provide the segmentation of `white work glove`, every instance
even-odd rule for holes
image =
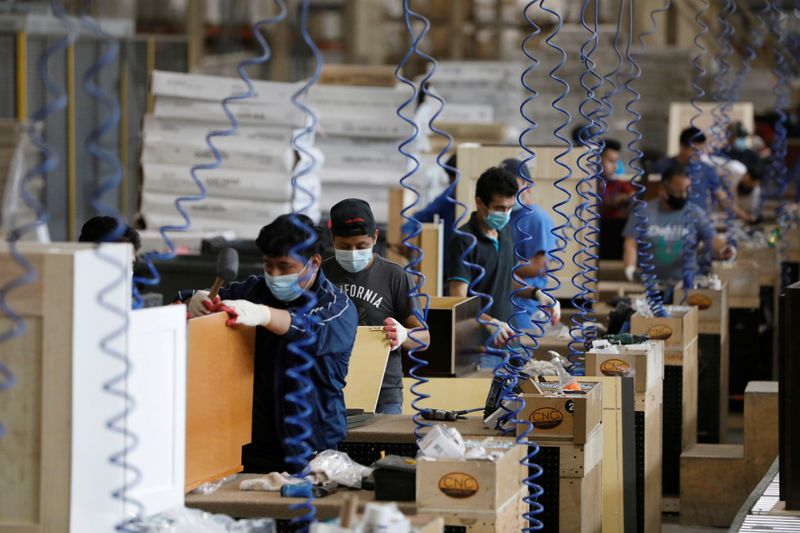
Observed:
[[[197,290],[188,302],[187,310],[193,318],[207,315],[212,313],[202,302],[212,302],[209,298],[209,291],[201,290]]]
[[[384,324],[384,331],[391,344],[391,350],[394,350],[403,345],[408,338],[408,330],[399,322],[395,319],[390,317],[385,319]]]
[[[722,260],[727,261],[733,261],[736,259],[737,251],[736,247],[732,245],[725,245],[720,252],[720,256]]]
[[[260,326],[265,327],[271,322],[271,311],[269,307],[265,305],[257,304],[244,300],[223,300],[222,303],[225,311],[229,314],[230,318],[226,323],[229,327],[237,325],[255,327]]]
[[[497,336],[494,341],[494,347],[503,347],[509,338],[514,335],[514,330],[505,322],[495,319],[493,319],[485,326],[489,333],[493,335],[497,329]]]
[[[624,269],[624,275],[627,281],[632,282],[635,280],[636,265],[627,265]]]
[[[551,321],[554,325],[560,322],[561,314],[561,309],[560,302],[556,299],[552,298],[539,288],[535,294],[536,300],[544,307],[550,307],[551,309],[550,313],[551,317]]]

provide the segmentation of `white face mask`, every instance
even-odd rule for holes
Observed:
[[[342,267],[342,268],[351,273],[356,273],[366,269],[373,257],[373,248],[371,247],[367,249],[355,250],[335,250],[335,259]]]

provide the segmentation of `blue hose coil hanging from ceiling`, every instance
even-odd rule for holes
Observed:
[[[67,95],[65,89],[52,78],[48,71],[48,62],[52,56],[63,53],[76,40],[76,31],[74,25],[65,14],[61,1],[51,0],[51,8],[54,14],[62,23],[67,35],[46,48],[37,60],[37,72],[45,88],[45,99],[48,94],[54,97],[53,101],[46,103],[30,115],[26,129],[29,140],[42,156],[43,160],[23,176],[19,187],[20,196],[24,203],[35,215],[34,220],[15,228],[9,228],[7,237],[9,253],[13,261],[18,264],[23,273],[7,281],[0,289],[0,312],[11,322],[11,326],[0,334],[0,344],[21,337],[28,331],[27,324],[23,317],[12,308],[9,299],[12,292],[34,283],[39,277],[33,265],[19,249],[18,242],[26,235],[47,224],[48,220],[47,210],[29,189],[33,181],[38,178],[44,180],[45,176],[57,168],[59,163],[59,157],[55,150],[48,144],[38,127],[43,125],[48,116],[66,109],[67,103]],[[4,362],[0,360],[0,393],[13,387],[17,381],[15,374]],[[5,428],[0,422],[0,439],[5,435]]]
[[[596,285],[598,281],[599,211],[605,186],[602,174],[601,154],[604,148],[604,136],[607,126],[602,118],[603,104],[597,93],[603,86],[603,77],[597,74],[596,65],[592,58],[599,45],[599,0],[584,0],[580,14],[581,25],[590,35],[580,48],[580,55],[584,68],[580,76],[580,83],[585,95],[579,106],[579,112],[587,124],[579,130],[578,141],[585,150],[578,156],[577,165],[582,176],[574,188],[583,201],[575,207],[575,216],[579,223],[573,237],[580,248],[573,256],[573,262],[580,269],[572,278],[572,284],[578,290],[571,300],[578,313],[572,317],[570,331],[571,340],[568,344],[570,361],[575,375],[585,375],[584,354],[588,343],[597,336],[597,330],[589,316],[597,300]],[[594,9],[594,19],[591,26],[587,23],[586,15],[591,3]]]
[[[521,462],[529,474],[523,481],[529,491],[523,500],[528,509],[522,516],[528,522],[524,531],[542,531],[545,524],[537,517],[544,512],[544,506],[538,501],[544,494],[544,488],[535,481],[544,474],[544,468],[534,461],[540,450],[539,445],[529,437],[534,428],[530,420],[520,419],[519,414],[525,407],[525,402],[516,392],[520,371],[533,356],[534,352],[545,332],[542,322],[534,320],[530,331],[521,330],[515,317],[521,319],[529,312],[522,302],[519,294],[527,284],[517,273],[530,259],[523,254],[524,243],[533,237],[526,231],[522,222],[532,214],[532,209],[523,201],[524,193],[534,187],[534,182],[527,168],[535,162],[536,154],[526,141],[526,136],[533,133],[538,126],[533,117],[525,110],[540,95],[527,80],[540,64],[528,47],[542,31],[528,12],[537,4],[537,0],[532,0],[524,7],[523,16],[530,29],[522,43],[521,49],[528,63],[520,78],[520,82],[527,94],[520,106],[520,115],[528,126],[519,134],[518,143],[525,154],[516,173],[525,181],[524,187],[518,192],[516,201],[526,213],[516,221],[516,228],[524,238],[515,244],[514,253],[517,262],[512,271],[512,277],[521,287],[512,291],[510,298],[514,311],[508,322],[514,332],[506,344],[510,354],[502,368],[495,373],[503,380],[502,400],[501,405],[509,405],[508,419],[517,430],[516,443],[527,447],[528,452]],[[520,341],[526,335],[530,340],[530,345]]]
[[[727,198],[726,215],[726,239],[728,244],[736,246],[735,222],[736,216],[733,207],[735,199],[731,189],[724,178],[725,168],[725,163],[721,153],[727,143],[727,130],[731,122],[730,114],[734,100],[734,87],[735,77],[729,82],[727,78],[731,70],[728,60],[732,52],[732,38],[735,32],[734,27],[730,20],[736,9],[733,0],[724,0],[717,17],[721,30],[717,36],[719,51],[717,58],[718,68],[713,78],[714,89],[713,94],[716,104],[712,110],[713,123],[710,132],[713,139],[714,151],[719,156],[714,159],[714,166],[718,176],[722,178],[722,186]]]
[[[420,168],[419,159],[406,148],[414,145],[419,135],[419,128],[413,119],[403,112],[416,101],[420,91],[439,102],[439,108],[429,121],[430,130],[440,135],[447,135],[434,127],[433,122],[441,113],[445,103],[432,92],[428,90],[428,83],[436,69],[436,61],[418,48],[430,29],[429,19],[410,9],[409,0],[403,0],[403,16],[405,29],[409,39],[410,47],[395,69],[395,76],[398,81],[412,89],[412,94],[396,109],[396,115],[413,129],[411,135],[399,144],[398,151],[410,162],[410,167],[399,180],[400,185],[406,190],[410,191],[413,197],[412,203],[401,210],[401,216],[412,229],[404,235],[402,242],[411,252],[412,257],[404,269],[413,283],[408,295],[411,301],[423,301],[421,308],[414,306],[414,314],[423,326],[409,331],[409,338],[417,344],[407,352],[414,366],[408,371],[414,382],[410,389],[413,396],[412,405],[415,412],[413,416],[415,440],[419,442],[423,436],[423,431],[432,425],[422,420],[420,403],[430,397],[420,389],[429,381],[420,374],[429,363],[416,353],[428,346],[417,338],[417,334],[427,330],[427,319],[430,300],[429,295],[422,291],[427,278],[418,269],[424,255],[424,251],[415,244],[415,240],[421,232],[422,224],[410,214],[414,212],[420,200],[420,194],[410,181]],[[402,71],[414,55],[430,63],[431,67],[420,81],[418,89],[416,84],[404,76]],[[414,21],[422,23],[422,29],[416,34],[413,29]],[[441,167],[442,152],[437,159]]]
[[[693,41],[694,45],[698,50],[692,61],[693,68],[695,72],[692,82],[693,95],[690,101],[694,113],[690,120],[690,126],[699,130],[698,122],[705,113],[699,103],[706,95],[702,85],[703,80],[707,75],[702,63],[707,51],[701,40],[708,34],[708,27],[703,18],[709,7],[709,0],[704,0],[695,16],[695,21],[700,29],[695,35]],[[696,251],[699,243],[696,234],[690,231],[685,236],[682,243],[681,253],[682,277],[684,287],[694,288],[694,278],[697,273]],[[697,179],[697,173],[695,169],[700,163],[700,149],[697,143],[702,134],[698,133],[690,139],[692,146],[688,171],[691,182],[689,195],[692,203],[697,203],[700,184]],[[695,224],[695,216],[693,210],[685,210],[685,225],[690,226]],[[684,303],[689,294],[687,289],[683,294]]]
[[[297,326],[306,331],[305,336],[288,344],[288,351],[295,356],[296,364],[287,370],[286,374],[298,387],[286,395],[286,400],[295,406],[296,413],[286,417],[286,424],[295,428],[296,433],[285,439],[286,448],[292,452],[286,458],[286,463],[298,467],[296,477],[302,479],[308,474],[308,467],[313,451],[308,442],[313,432],[310,417],[312,410],[308,397],[314,386],[308,374],[315,364],[315,355],[307,351],[315,345],[317,336],[314,331],[319,319],[312,312],[317,303],[316,295],[309,288],[303,291],[302,304],[294,310],[293,316]],[[318,238],[315,228],[303,222],[296,214],[312,209],[316,201],[314,193],[301,185],[300,180],[315,171],[318,161],[305,142],[313,141],[319,122],[319,117],[307,103],[309,89],[319,81],[323,63],[322,54],[310,34],[308,26],[310,0],[303,0],[301,4],[300,31],[302,39],[311,53],[314,64],[312,75],[301,88],[292,95],[292,104],[303,112],[306,118],[306,126],[292,137],[292,146],[301,156],[291,179],[294,200],[291,219],[292,223],[306,234],[306,240],[291,248],[289,253],[292,258],[301,262],[306,261],[301,252],[313,246]],[[316,516],[313,493],[304,502],[290,505],[290,509],[304,511],[303,515],[292,519],[292,524],[301,525],[303,532]],[[302,285],[314,273],[309,270],[301,280]],[[308,200],[304,205],[300,194]]]
[[[103,383],[103,392],[119,399],[124,409],[106,422],[106,427],[110,432],[118,434],[123,440],[123,448],[109,456],[109,463],[122,471],[123,485],[112,491],[112,497],[120,503],[130,517],[116,524],[116,530],[123,532],[133,531],[129,523],[143,515],[144,504],[129,495],[142,478],[142,471],[129,462],[129,458],[138,446],[139,437],[128,428],[128,419],[137,404],[128,391],[128,380],[133,366],[128,354],[113,347],[114,341],[124,336],[128,326],[128,309],[117,306],[107,300],[108,295],[117,287],[125,284],[128,277],[128,263],[118,261],[99,247],[95,250],[97,257],[115,269],[119,273],[113,281],[99,290],[96,298],[98,305],[116,318],[117,326],[100,340],[100,349],[105,355],[116,360],[122,367],[121,371]],[[105,119],[87,135],[84,144],[85,152],[99,163],[98,168],[107,167],[110,173],[100,179],[98,186],[92,192],[90,202],[92,208],[101,215],[113,217],[117,222],[116,229],[109,235],[103,237],[104,242],[115,242],[124,234],[127,224],[119,210],[103,203],[103,196],[119,191],[122,175],[122,167],[118,156],[101,145],[103,137],[118,126],[120,115],[119,103],[110,95],[102,90],[94,81],[106,67],[118,58],[119,45],[117,40],[102,29],[97,21],[87,15],[92,1],[85,1],[80,10],[81,26],[96,36],[105,46],[105,50],[86,71],[82,79],[83,86],[87,93],[105,109]]]
[[[176,248],[168,233],[175,232],[187,232],[191,227],[191,218],[183,206],[186,202],[200,202],[208,197],[203,181],[198,175],[200,171],[217,169],[221,165],[223,157],[213,141],[217,137],[235,136],[240,125],[229,104],[254,97],[255,93],[253,83],[246,71],[247,67],[268,62],[271,55],[270,49],[261,31],[262,27],[279,22],[287,16],[284,0],[275,0],[280,10],[277,16],[259,21],[253,24],[253,33],[262,50],[262,55],[241,61],[236,68],[240,77],[247,87],[246,91],[226,97],[221,102],[223,110],[230,124],[229,128],[209,131],[205,138],[206,143],[213,158],[213,162],[194,164],[190,170],[190,175],[198,190],[197,194],[180,196],[174,200],[175,209],[184,221],[183,225],[163,225],[158,229],[168,249],[168,252],[151,252],[144,254],[143,259],[150,277],[134,276],[134,282],[140,286],[154,286],[160,284],[160,276],[153,262],[157,260],[170,260],[176,257]],[[135,308],[141,306],[141,299],[134,301]]]
[[[781,11],[779,0],[768,0],[769,14],[773,17],[770,23],[771,30],[776,39],[776,45],[773,50],[775,61],[772,69],[777,81],[772,89],[776,99],[775,104],[775,110],[777,117],[774,127],[774,138],[771,147],[770,174],[771,188],[778,202],[778,207],[776,213],[776,220],[780,229],[784,230],[787,223],[786,200],[786,191],[788,187],[786,158],[788,151],[788,111],[790,104],[790,95],[789,80],[791,71],[784,54],[784,48],[787,42],[788,23],[784,24],[786,17]],[[785,246],[782,230],[781,247]]]
[[[632,155],[629,166],[634,172],[630,182],[636,191],[632,199],[633,205],[632,216],[636,217],[637,248],[642,279],[650,308],[655,316],[664,317],[669,315],[663,304],[662,298],[656,286],[657,279],[654,273],[655,267],[653,263],[654,255],[648,250],[653,246],[646,239],[647,229],[649,225],[649,221],[645,213],[646,202],[642,199],[646,188],[642,182],[644,170],[641,164],[643,157],[639,144],[643,136],[637,128],[642,116],[635,108],[635,104],[641,100],[641,96],[634,87],[633,83],[641,78],[642,72],[633,55],[632,47],[633,41],[633,0],[628,0],[628,23],[627,40],[625,48],[625,58],[631,68],[631,74],[625,81],[623,85],[625,91],[630,94],[630,99],[626,102],[625,108],[630,117],[626,130],[632,137],[627,146]]]

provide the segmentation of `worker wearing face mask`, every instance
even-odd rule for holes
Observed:
[[[330,231],[336,255],[323,262],[323,269],[327,277],[347,294],[357,307],[360,325],[371,326],[383,326],[391,343],[392,350],[387,365],[376,411],[385,414],[400,414],[402,410],[402,380],[403,374],[400,348],[411,349],[425,349],[430,341],[429,332],[422,330],[413,333],[413,339],[409,335],[409,330],[422,328],[422,323],[414,314],[420,303],[410,296],[412,285],[410,278],[401,266],[374,253],[373,249],[378,239],[378,231],[369,203],[360,199],[346,199],[333,206],[330,212]]]
[[[490,295],[494,302],[483,319],[491,322],[490,332],[498,332],[494,342],[497,347],[503,346],[513,331],[507,323],[514,311],[509,298],[513,290],[520,287],[513,282],[512,271],[515,264],[513,229],[509,226],[512,209],[516,202],[516,195],[519,189],[516,176],[502,167],[494,167],[485,171],[478,180],[476,186],[476,208],[468,222],[458,229],[469,236],[454,234],[449,253],[447,267],[448,292],[450,296],[467,297],[470,283],[480,275],[466,263],[478,264],[484,271],[484,275],[474,283],[473,291]],[[528,285],[517,294],[521,298],[535,298],[541,305],[552,307],[556,302],[539,289]],[[486,357],[480,366],[492,366],[496,362]],[[466,252],[466,260],[461,258]]]
[[[647,203],[643,211],[647,223],[644,239],[651,246],[644,253],[653,254],[652,262],[655,268],[653,272],[657,279],[668,288],[672,287],[681,280],[685,265],[683,261],[689,261],[691,270],[697,271],[697,252],[696,248],[689,251],[688,255],[683,255],[683,242],[692,235],[695,243],[709,243],[712,251],[723,259],[730,259],[736,252],[716,232],[706,212],[693,203],[689,202],[689,191],[691,184],[686,168],[680,165],[669,167],[664,173],[659,188],[659,197]],[[630,217],[624,231],[624,254],[625,274],[629,281],[633,281],[639,257],[637,224],[639,220],[637,216]]]
[[[286,394],[296,389],[296,385],[287,381],[287,370],[297,364],[296,356],[288,351],[289,342],[304,340],[309,334],[307,326],[298,322],[297,308],[306,305],[304,290],[316,295],[317,302],[309,314],[315,317],[313,324],[314,343],[304,348],[314,357],[314,364],[308,373],[312,386],[306,398],[311,407],[310,420],[312,432],[307,442],[313,450],[335,449],[346,434],[346,414],[343,391],[357,326],[357,313],[354,306],[335,285],[328,281],[320,270],[322,246],[319,237],[315,244],[297,251],[299,259],[291,253],[307,239],[307,231],[293,222],[290,215],[282,215],[261,230],[255,243],[264,257],[264,275],[250,277],[220,290],[221,301],[209,302],[207,291],[196,291],[188,302],[188,309],[193,317],[224,310],[229,314],[228,327],[251,326],[256,328],[252,436],[252,442],[243,448],[242,458],[245,471],[263,473],[296,469],[297,465],[286,464],[285,457],[297,454],[300,450],[285,441],[298,435],[297,427],[286,423],[287,417],[296,414],[296,407],[286,400]],[[304,215],[295,215],[300,223],[313,228],[313,222]]]

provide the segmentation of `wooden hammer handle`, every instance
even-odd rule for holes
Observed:
[[[224,282],[222,278],[218,276],[215,281],[209,293],[209,300],[213,301],[217,297],[220,290]]]

